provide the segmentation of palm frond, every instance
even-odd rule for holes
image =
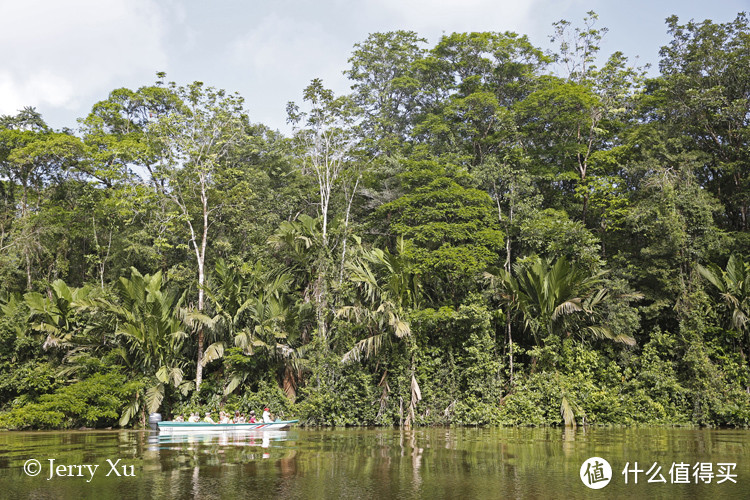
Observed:
[[[183,381],[179,386],[179,388],[178,388],[180,392],[183,396],[187,396],[189,393],[195,389],[195,382],[193,381]]]
[[[575,414],[572,406],[569,402],[566,396],[563,396],[561,403],[561,414],[564,422],[566,426],[570,426],[575,427],[576,425],[575,418]]]
[[[140,403],[137,397],[131,404],[126,407],[121,416],[119,420],[119,425],[122,427],[126,426],[135,415],[136,415],[140,408]]]
[[[581,304],[581,298],[573,298],[565,301],[555,307],[551,316],[551,319],[554,320],[561,316],[570,314],[575,312],[579,312],[584,310]]]
[[[411,378],[411,383],[412,401],[421,401],[422,399],[421,390],[416,378],[413,374]]]
[[[724,282],[722,278],[723,273],[720,268],[714,264],[710,264],[707,268],[697,263],[696,268],[701,275],[708,281],[716,287],[720,292],[725,293],[726,289]]]
[[[342,360],[343,363],[347,363],[360,361],[361,357],[368,359],[374,356],[378,351],[387,337],[386,334],[381,333],[368,337],[357,342],[353,348],[343,355]]]
[[[202,362],[204,366],[213,361],[222,358],[224,354],[225,345],[223,341],[219,341],[211,344],[206,349],[203,355]]]
[[[147,389],[146,394],[146,398],[147,408],[149,413],[153,413],[157,411],[161,405],[165,394],[165,387],[163,383],[160,383]]]
[[[236,374],[232,376],[229,382],[225,388],[223,393],[226,396],[230,394],[235,390],[243,383],[247,376],[247,374],[240,375]]]

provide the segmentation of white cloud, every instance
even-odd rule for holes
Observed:
[[[407,29],[412,29],[422,34],[439,31],[453,32],[474,31],[497,31],[516,30],[529,24],[535,7],[540,0],[366,0],[366,6],[371,15],[388,17],[393,24],[400,24]]]
[[[166,56],[162,46],[165,24],[163,11],[154,0],[69,0],[64,2],[52,0],[26,0],[22,2],[3,2],[0,6],[0,46],[8,48],[3,55],[2,69],[0,78],[0,114],[11,114],[23,106],[73,109],[83,104],[90,105],[91,96],[96,93],[105,93],[112,89],[113,82],[140,73],[152,74],[166,65]]]
[[[332,89],[338,94],[348,91],[348,84],[342,72],[346,67],[346,61],[350,48],[350,43],[327,31],[319,24],[271,13],[261,19],[245,33],[234,40],[228,52],[226,66],[247,90],[242,93],[247,97],[252,119],[284,130],[284,106],[286,101],[299,99],[305,86],[314,78],[322,78],[325,86]]]
[[[341,42],[333,35],[327,32],[318,24],[282,17],[275,14],[270,14],[264,18],[246,34],[235,40],[231,49],[234,60],[250,64],[254,70],[266,75],[271,69],[277,77],[296,75],[301,71],[316,70],[328,71],[331,65],[336,63],[331,61],[331,50],[340,48]]]
[[[0,114],[12,114],[19,109],[38,100],[43,96],[41,101],[57,107],[63,106],[70,101],[74,94],[72,85],[66,80],[47,71],[39,71],[25,75],[22,79],[5,70],[0,75]]]

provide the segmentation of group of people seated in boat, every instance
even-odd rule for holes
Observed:
[[[219,420],[218,422],[213,419],[210,412],[206,412],[202,421],[211,424],[232,424],[255,423],[260,423],[257,419],[254,411],[250,411],[249,417],[246,417],[244,413],[242,415],[239,411],[235,411],[233,416],[220,410],[219,415]],[[262,416],[262,423],[269,423],[273,422],[269,408],[265,407]],[[198,412],[192,412],[186,422],[195,423],[200,422],[201,420]],[[180,415],[174,418],[176,422],[184,422],[186,421],[183,415]]]

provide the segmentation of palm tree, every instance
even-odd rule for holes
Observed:
[[[422,295],[422,289],[419,275],[412,271],[412,265],[407,255],[407,242],[401,237],[397,240],[395,253],[375,248],[371,250],[362,250],[360,258],[347,265],[350,275],[350,280],[357,284],[360,292],[357,304],[342,307],[337,311],[337,315],[368,326],[371,335],[358,341],[341,359],[345,363],[373,358],[385,343],[395,340],[407,340],[411,338],[411,328],[407,318],[409,311],[419,307]],[[411,352],[411,395],[408,416],[405,423],[406,428],[414,421],[416,403],[422,399],[421,392],[415,374],[414,342],[408,342],[408,347]],[[388,389],[387,383],[383,383],[385,397]]]
[[[610,295],[607,289],[601,287],[603,272],[592,274],[568,262],[565,257],[560,257],[553,263],[536,255],[525,261],[515,263],[513,267],[514,275],[504,270],[498,272],[504,299],[510,306],[511,310],[519,313],[524,319],[524,329],[531,331],[536,346],[541,346],[545,339],[539,338],[543,333],[547,339],[564,331],[569,335],[571,331],[578,331],[582,336],[587,334],[596,338],[605,338],[635,346],[635,340],[628,335],[613,332],[610,328],[599,321],[598,313],[600,306]],[[561,413],[566,426],[575,425],[573,406],[564,392],[561,399]],[[639,293],[621,294],[618,298],[629,299],[642,298]]]
[[[184,297],[163,289],[164,284],[161,272],[150,275],[141,275],[135,268],[131,268],[131,278],[120,277],[117,289],[119,304],[103,300],[99,302],[108,310],[116,315],[119,322],[114,334],[122,338],[123,345],[120,350],[121,356],[134,372],[146,376],[150,381],[150,387],[146,390],[145,399],[148,412],[156,412],[164,399],[166,387],[171,385],[186,394],[193,388],[193,384],[183,380],[186,364],[182,350],[188,336],[181,321],[177,315]],[[144,409],[140,402],[140,394],[136,394],[133,402],[125,411],[120,420],[120,425],[126,425],[139,410]]]
[[[603,272],[592,274],[567,261],[566,257],[560,257],[553,263],[536,255],[524,262],[517,262],[513,267],[514,275],[502,270],[498,272],[506,293],[506,297],[524,318],[524,328],[531,332],[536,345],[542,345],[543,340],[540,335],[550,336],[558,332],[562,325],[566,331],[577,330],[582,334],[588,334],[596,338],[605,338],[631,345],[635,345],[635,340],[628,335],[615,333],[607,326],[597,322],[597,309],[610,295],[607,289],[598,287],[602,282]],[[640,294],[634,293],[619,297],[628,299],[641,298]]]
[[[748,319],[750,315],[750,263],[746,263],[740,258],[733,254],[729,259],[725,270],[712,263],[705,267],[699,264],[696,267],[700,274],[718,290],[722,299],[731,312],[730,317],[730,327],[742,334],[748,333]]]
[[[741,356],[745,358],[745,348],[750,341],[750,330],[749,326],[750,310],[750,263],[746,263],[739,257],[733,254],[729,259],[725,270],[712,263],[705,267],[698,264],[697,269],[702,276],[718,290],[721,298],[729,312],[729,320],[730,328],[736,332],[740,339],[739,348]]]
[[[328,346],[329,306],[329,270],[331,258],[332,247],[329,243],[323,227],[324,223],[322,217],[314,218],[302,213],[295,221],[286,221],[281,223],[278,229],[269,239],[270,244],[275,250],[284,250],[288,267],[286,271],[294,277],[297,284],[301,289],[305,302],[312,302],[315,307],[315,320],[319,336],[323,341],[324,346]],[[334,219],[329,222],[327,230],[335,231],[340,224],[340,219]]]
[[[89,300],[91,293],[91,288],[87,286],[80,288],[70,288],[62,280],[58,279],[52,283],[50,294],[46,297],[37,292],[29,292],[24,295],[24,300],[30,311],[30,319],[35,320],[32,324],[32,329],[47,334],[43,346],[45,350],[51,347],[61,347],[69,344],[75,333],[83,331],[84,327],[75,321],[75,315],[76,309],[84,307],[90,304]]]
[[[286,298],[293,279],[288,273],[265,272],[259,263],[255,265],[247,278],[227,266],[220,258],[216,265],[216,275],[215,286],[207,288],[207,293],[217,313],[214,318],[190,318],[203,321],[213,329],[222,329],[226,337],[247,356],[261,354],[271,361],[281,364],[281,384],[287,395],[292,399],[296,396],[296,380],[298,372],[299,352],[290,346],[291,340],[285,325],[291,310]],[[223,357],[228,344],[227,340],[218,340],[207,348],[203,361],[207,363]],[[224,391],[225,396],[230,394],[248,378],[250,372],[240,371],[231,374],[230,379]]]
[[[375,356],[383,344],[393,338],[402,339],[411,335],[410,325],[405,319],[409,308],[418,308],[421,297],[421,283],[418,275],[411,272],[410,266],[405,254],[406,244],[403,238],[398,238],[395,254],[377,248],[362,251],[361,257],[354,262],[347,265],[350,275],[350,280],[359,286],[360,299],[355,305],[345,306],[336,311],[338,316],[348,318],[369,326],[373,334],[357,342],[342,358],[342,362],[359,361],[362,354],[366,359]]]

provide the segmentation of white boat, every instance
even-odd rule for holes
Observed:
[[[205,422],[186,422],[166,421],[158,422],[158,427],[160,432],[169,433],[194,433],[201,434],[209,432],[266,431],[276,431],[286,429],[299,421],[297,420],[284,421],[278,420],[270,423],[263,422],[253,423],[223,424],[213,424]]]

